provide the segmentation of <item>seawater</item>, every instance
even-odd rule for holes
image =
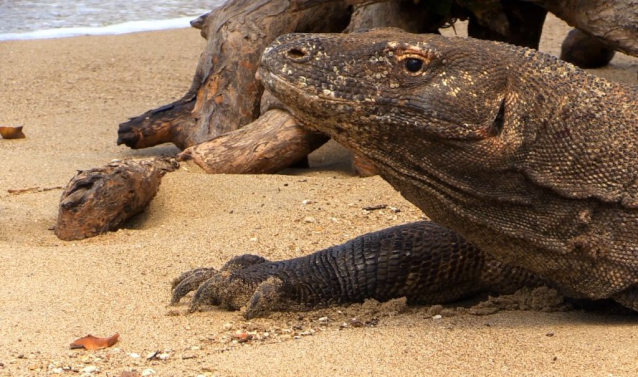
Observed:
[[[47,1],[19,0],[0,0],[0,40],[55,38],[82,35],[122,34],[130,32],[189,27],[189,21],[223,4],[224,0],[83,0],[77,1],[69,0]]]

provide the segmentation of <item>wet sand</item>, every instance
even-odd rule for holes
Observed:
[[[204,41],[196,30],[187,29],[127,35],[0,43],[0,124],[23,124],[27,140],[0,140],[3,165],[0,184],[0,376],[76,374],[119,376],[125,371],[168,376],[324,375],[521,376],[630,376],[638,374],[638,316],[578,311],[544,313],[536,311],[509,310],[483,316],[465,314],[434,317],[432,309],[406,307],[400,302],[328,309],[316,312],[276,314],[269,318],[246,321],[237,313],[212,309],[188,315],[186,300],[178,307],[169,307],[170,281],[183,271],[200,266],[220,266],[235,254],[254,253],[273,259],[297,257],[376,229],[420,219],[422,214],[378,177],[362,179],[353,176],[343,158],[348,153],[333,145],[313,155],[313,169],[266,176],[205,175],[193,164],[165,176],[159,193],[146,212],[129,222],[122,230],[86,240],[70,242],[59,241],[50,229],[55,222],[61,189],[77,170],[100,166],[115,158],[142,157],[176,153],[176,148],[166,145],[135,152],[115,145],[117,125],[129,117],[180,98],[188,89]],[[618,54],[611,66],[594,72],[608,78],[635,84],[638,60]],[[110,336],[117,332],[122,336],[114,347],[97,351],[69,350],[69,343],[83,335]],[[562,22],[550,18],[541,49],[555,54],[568,28]],[[382,203],[402,210],[397,213],[386,210],[367,212],[361,208]],[[12,195],[7,190],[33,187],[52,190]],[[242,344],[236,334],[248,333],[254,338]]]

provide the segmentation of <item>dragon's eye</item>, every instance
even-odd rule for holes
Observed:
[[[410,72],[415,73],[421,70],[423,66],[424,61],[422,59],[414,58],[407,58],[409,59],[405,59],[405,65],[406,69]]]

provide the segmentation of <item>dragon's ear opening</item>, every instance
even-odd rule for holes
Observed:
[[[502,131],[504,126],[505,120],[505,98],[503,98],[500,103],[499,110],[493,122],[493,124],[491,132],[491,136],[495,136],[499,135]]]

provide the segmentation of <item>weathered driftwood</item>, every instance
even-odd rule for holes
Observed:
[[[90,237],[117,229],[122,222],[141,212],[148,205],[159,189],[160,182],[165,173],[174,171],[179,165],[174,159],[158,158],[153,160],[127,161],[114,161],[103,167],[81,171],[69,182],[62,195],[59,206],[59,211],[55,233],[61,240],[76,240]]]
[[[173,103],[156,109],[150,110],[139,116],[119,125],[117,145],[124,144],[134,149],[146,148],[164,143],[171,142],[181,149],[184,149],[192,145],[197,144],[200,137],[193,133],[197,133],[196,120],[192,113],[195,102],[195,96],[191,97],[188,93],[185,97]],[[206,139],[202,135],[201,139]]]
[[[220,136],[216,138],[189,148],[177,156],[181,160],[192,160],[209,173],[248,174],[275,173],[305,158],[311,152],[326,142],[329,138],[323,134],[305,129],[286,111],[274,109],[268,111],[254,122],[238,130]]]
[[[259,102],[263,89],[255,77],[259,59],[265,47],[280,35],[291,32],[311,32],[315,31],[340,32],[347,26],[350,16],[349,6],[341,0],[296,0],[291,1],[275,0],[232,0],[196,21],[195,25],[201,28],[201,33],[208,41],[207,47],[201,56],[191,88],[185,96],[174,103],[148,112],[120,125],[118,143],[134,148],[141,148],[166,142],[174,142],[179,148],[185,148],[237,129],[255,120],[259,115]]]
[[[68,184],[62,195],[55,232],[60,239],[67,240],[83,239],[117,229],[124,221],[143,211],[158,191],[161,180],[165,173],[175,170],[179,163],[173,159],[159,158],[152,160],[143,160],[115,161],[103,167],[79,172]],[[187,149],[178,156],[179,160],[193,160],[205,170],[210,173],[244,174],[273,173],[292,165],[296,162],[305,159],[308,154],[326,142],[329,138],[323,134],[306,130],[286,111],[272,108],[250,125]]]
[[[561,59],[583,68],[596,68],[606,66],[613,58],[616,52],[602,43],[598,38],[585,33],[577,29],[573,29],[568,34],[561,46]]]
[[[485,0],[480,1],[472,0],[440,1],[439,2],[395,0],[356,8],[347,31],[384,27],[397,27],[412,33],[438,33],[439,28],[452,24],[454,19],[469,19],[469,27],[468,32],[470,36],[482,39],[497,40],[537,49],[539,43],[543,25],[547,11],[538,5],[528,2],[515,1]]]
[[[547,10],[535,4],[522,1],[511,1],[489,0],[478,1],[470,0],[458,0],[467,9],[467,17],[469,18],[468,31],[469,36],[481,39],[495,40],[531,48],[538,49],[543,26],[547,12]]]
[[[536,3],[550,11],[570,25],[588,34],[598,37],[602,43],[614,50],[621,51],[630,55],[638,56],[638,4],[635,0],[627,1],[601,0],[532,0]]]
[[[389,1],[385,2],[374,3],[355,7],[349,24],[345,32],[354,32],[367,29],[389,27],[396,27],[414,33],[435,33],[445,24],[447,20],[434,13],[428,8],[424,2],[404,1]]]

